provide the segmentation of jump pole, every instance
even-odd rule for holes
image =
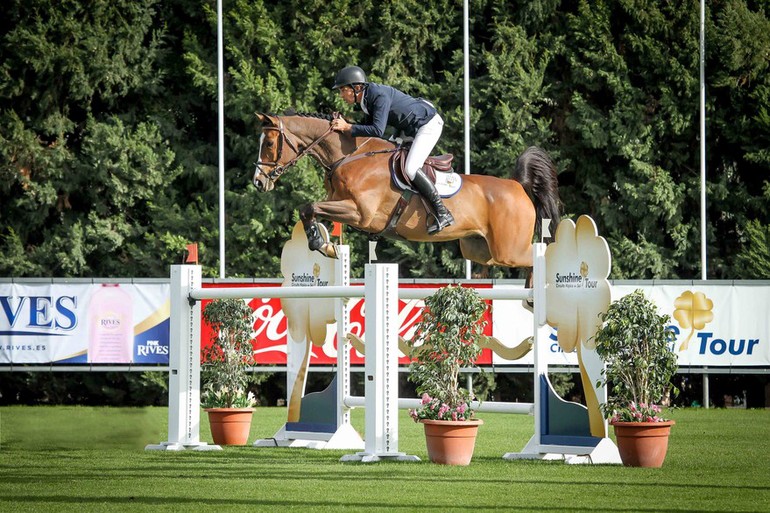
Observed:
[[[199,450],[221,450],[221,446],[208,444],[199,440],[200,418],[200,327],[201,310],[200,303],[187,299],[193,290],[201,289],[201,267],[190,265],[172,265],[170,276],[169,393],[168,418],[168,439],[158,444],[148,444],[145,450],[158,450],[177,451],[186,449]]]
[[[365,268],[366,340],[365,379],[365,446],[364,451],[341,457],[340,462],[359,462],[366,463],[384,460],[395,461],[420,461],[418,457],[398,451],[398,334],[399,327],[398,312],[398,264],[367,264]]]

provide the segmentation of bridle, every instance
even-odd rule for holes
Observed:
[[[331,124],[325,132],[306,147],[300,151],[285,132],[283,120],[279,117],[278,120],[278,126],[269,126],[263,127],[263,131],[273,130],[279,132],[278,145],[278,153],[275,161],[269,162],[258,160],[252,182],[257,187],[257,177],[261,175],[274,184],[277,179],[287,170],[296,164],[301,158],[310,153],[313,148],[332,132],[332,128]],[[284,141],[295,154],[294,158],[281,165],[280,163],[284,147]],[[262,166],[272,167],[273,169],[268,173],[263,170]],[[337,119],[340,115],[336,112],[332,114],[332,119]]]

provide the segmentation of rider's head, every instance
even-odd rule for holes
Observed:
[[[367,81],[365,72],[359,66],[347,66],[339,71],[336,76],[332,89],[338,89],[342,98],[346,103],[351,104],[360,100],[359,95],[363,90]]]

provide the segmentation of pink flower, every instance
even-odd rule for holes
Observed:
[[[421,398],[421,404],[426,405],[424,404],[428,404],[431,400],[431,398],[427,393],[423,393],[422,397]]]

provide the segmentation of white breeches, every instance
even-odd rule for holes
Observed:
[[[405,171],[411,181],[414,177],[417,170],[421,168],[425,161],[430,155],[441,136],[444,123],[440,115],[436,114],[431,120],[420,128],[414,137],[413,142],[405,163]]]

